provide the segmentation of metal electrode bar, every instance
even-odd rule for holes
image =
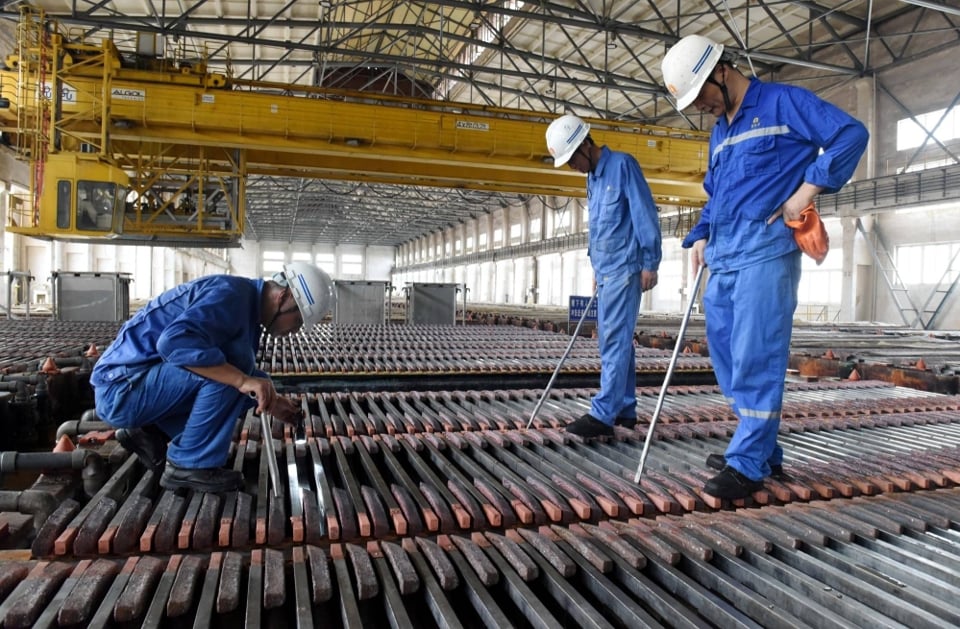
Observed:
[[[674,348],[668,367],[647,432],[636,473],[634,477],[634,483],[639,483],[648,453],[649,448],[657,421],[662,408],[667,389],[671,379],[683,341],[688,322],[699,290],[700,284],[705,267],[701,264],[698,270],[686,310],[683,317]]]

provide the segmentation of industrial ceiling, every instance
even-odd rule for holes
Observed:
[[[566,112],[610,120],[709,129],[713,120],[677,115],[660,81],[659,63],[666,49],[681,36],[699,32],[749,55],[742,64],[765,79],[794,80],[816,90],[872,75],[944,48],[960,47],[960,8],[940,0],[834,0],[830,2],[756,0],[615,2],[594,0],[542,1],[290,1],[35,0],[29,4],[88,40],[112,36],[119,49],[133,51],[148,37],[166,57],[188,61],[206,58],[209,71],[222,72],[237,80],[326,88],[335,99],[347,90],[402,97],[558,114]],[[516,194],[313,179],[251,177],[247,193],[247,238],[264,241],[393,246],[504,207],[519,206],[528,199]],[[0,16],[16,21],[22,3],[5,1]]]

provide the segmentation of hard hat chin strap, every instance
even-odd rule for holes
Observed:
[[[584,154],[589,165],[588,172],[592,174],[596,166],[594,159],[594,153],[592,149],[592,142],[590,142],[585,138],[575,152],[580,154],[586,145],[586,153]]]
[[[277,306],[275,313],[266,327],[267,333],[272,335],[272,328],[276,321],[279,317],[293,312],[299,308],[296,305],[292,308],[286,310],[282,310],[281,307],[286,298],[286,296],[290,291],[289,287],[284,287],[282,296]]]
[[[733,104],[729,96],[729,92],[724,79],[724,83],[720,83],[714,79],[711,71],[711,75],[705,81],[712,84],[719,88],[723,97],[724,102],[725,112],[728,113],[733,109]],[[718,63],[714,69],[721,67],[722,63]]]

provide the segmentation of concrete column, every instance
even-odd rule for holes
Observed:
[[[870,134],[870,141],[853,178],[857,180],[869,179],[876,176],[876,161],[875,140],[877,129],[877,100],[876,79],[872,77],[865,77],[855,81],[856,99],[856,106],[857,110],[854,115],[865,125]]]
[[[0,225],[4,226],[8,225],[8,211],[10,203],[10,196],[11,186],[8,181],[0,181]],[[14,270],[9,260],[8,253],[5,249],[0,252],[0,270]]]
[[[851,322],[857,320],[857,296],[855,271],[857,267],[854,253],[857,231],[855,217],[843,217],[841,220],[842,232],[841,251],[843,256],[842,267],[842,280],[840,314],[840,320],[844,322]]]
[[[502,232],[502,238],[501,246],[508,246],[510,241],[510,232],[513,218],[511,208],[507,207],[502,208],[503,225]]]
[[[520,243],[526,243],[530,241],[530,219],[531,213],[528,200],[520,205],[519,213],[520,217],[519,221],[520,223]]]
[[[852,263],[853,285],[856,291],[853,296],[853,321],[871,321],[877,319],[877,296],[881,290],[880,283],[884,280],[878,276],[883,271],[876,268],[873,257],[869,249],[872,245],[854,234]],[[868,215],[860,218],[863,227],[868,234],[873,231],[876,216]]]
[[[573,199],[569,205],[567,210],[571,212],[571,233],[575,234],[585,230],[582,218],[582,209],[585,202],[584,200],[577,199]]]

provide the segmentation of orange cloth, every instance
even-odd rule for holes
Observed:
[[[827,233],[814,204],[812,203],[801,211],[800,219],[795,221],[785,221],[786,225],[794,230],[794,238],[801,251],[813,258],[818,265],[822,264],[829,250],[829,238]]]

